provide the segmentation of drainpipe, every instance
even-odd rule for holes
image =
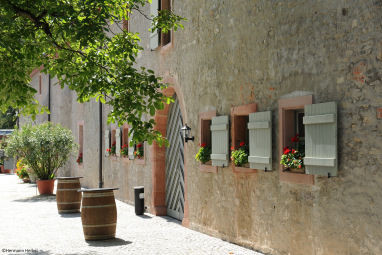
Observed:
[[[102,188],[103,186],[102,166],[103,160],[102,162],[103,157],[102,144],[102,138],[103,140],[102,133],[102,104],[103,103],[99,102],[99,188]]]
[[[49,123],[51,120],[51,116],[50,112],[51,108],[51,77],[49,73],[48,76],[48,111],[49,109],[48,119]]]

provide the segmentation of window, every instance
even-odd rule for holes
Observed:
[[[84,124],[83,121],[80,121],[78,125],[78,133],[79,151],[77,161],[77,162],[80,166],[83,162],[83,146],[84,139],[83,128]]]
[[[199,143],[201,144],[205,144],[211,148],[212,144],[211,137],[211,132],[210,128],[212,123],[212,118],[216,116],[216,110],[212,110],[214,111],[209,111],[200,113],[199,116]],[[212,172],[216,173],[217,171],[217,167],[213,166],[210,164],[200,164],[200,170],[206,172]]]
[[[166,32],[168,33],[164,33],[160,32],[160,45],[163,46],[169,44],[171,41],[171,31]],[[160,2],[160,10],[166,10],[171,11],[171,5],[170,0],[159,0]]]
[[[245,105],[237,106],[231,108],[231,124],[232,122],[231,131],[231,147],[237,149],[241,147],[240,144],[244,143],[247,148],[249,148],[249,131],[247,126],[249,121],[249,114],[255,112],[257,108],[256,104],[249,104]],[[239,167],[235,166],[232,162],[232,168],[234,172],[255,172],[257,171],[249,168],[249,163],[245,166]]]
[[[153,50],[157,49],[160,46],[164,46],[170,43],[171,41],[171,30],[166,33],[164,33],[160,31],[156,31],[151,33],[150,38],[150,48]],[[151,16],[155,17],[158,16],[158,11],[161,11],[166,10],[171,11],[171,5],[170,0],[152,0],[152,2],[150,6],[150,12]]]
[[[292,138],[296,136],[297,133],[300,137],[300,139],[304,144],[304,135],[305,137],[303,121],[304,113],[304,106],[307,105],[312,104],[313,100],[312,95],[302,95],[300,96],[289,96],[285,98],[279,100],[279,156],[278,160],[280,160],[283,153],[283,148],[290,146],[295,146],[292,141]],[[285,172],[285,166],[280,165],[280,181],[307,184],[314,184],[314,177],[315,176],[297,172]]]

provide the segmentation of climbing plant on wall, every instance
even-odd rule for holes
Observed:
[[[130,123],[131,131],[134,135],[133,139],[138,142],[146,139],[149,143],[156,141],[163,145],[164,141],[159,132],[154,130],[154,120],[142,121],[142,115],[147,114],[154,115],[157,109],[162,109],[165,103],[169,103],[171,99],[164,96],[161,91],[165,86],[152,70],[137,66],[135,60],[139,51],[143,49],[140,43],[139,34],[126,31],[121,25],[123,20],[129,20],[129,13],[139,13],[152,21],[152,31],[159,29],[166,31],[183,27],[180,23],[183,18],[169,11],[161,12],[154,18],[144,14],[142,7],[151,3],[151,0],[73,0],[66,1],[57,0],[0,0],[0,85],[0,110],[6,111],[9,106],[20,109],[22,114],[35,115],[45,111],[34,98],[36,90],[29,86],[31,72],[37,68],[42,67],[42,71],[58,78],[62,87],[66,86],[77,92],[79,102],[87,102],[93,98],[111,106],[112,110],[108,117],[109,122]]]

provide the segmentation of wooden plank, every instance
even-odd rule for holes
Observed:
[[[327,114],[323,115],[307,116],[304,116],[303,120],[303,124],[305,125],[314,124],[320,124],[333,123],[336,121],[336,117],[335,114]]]
[[[327,166],[334,167],[336,162],[336,158],[319,158],[305,157],[304,159],[304,163],[305,165],[314,166]]]
[[[337,114],[337,106],[335,102],[327,102],[329,103],[324,103],[308,105],[305,106],[305,116],[309,123],[312,118],[314,123],[305,124],[305,156],[304,160],[306,173],[309,174],[325,176],[337,176],[338,167],[337,146],[337,122],[336,118]],[[328,122],[328,120],[332,120],[334,117],[334,122]]]
[[[228,160],[228,155],[226,154],[211,154],[211,159],[216,160]]]
[[[150,48],[151,50],[155,50],[159,45],[159,32],[156,30],[155,32],[151,32],[150,35]],[[159,0],[152,0],[152,2],[150,5],[150,13],[152,18],[153,18],[158,16],[159,4]]]
[[[270,124],[269,121],[265,121],[261,122],[249,122],[248,124],[248,128],[249,130],[254,129],[265,129],[269,128]]]
[[[270,164],[271,162],[269,157],[265,157],[253,156],[249,156],[248,158],[248,162],[251,163],[266,164]]]
[[[223,131],[228,130],[228,124],[221,124],[219,125],[211,125],[210,127],[211,131]]]
[[[211,156],[213,166],[228,166],[229,162],[228,163],[229,147],[229,119],[227,115],[223,116],[213,117],[211,123],[211,135],[212,151],[211,155],[223,155],[221,156],[213,156],[214,160]]]
[[[249,131],[249,158],[250,168],[254,169],[267,170],[272,170],[272,111],[267,111],[265,112],[261,112],[251,113],[249,116],[249,121],[248,125]]]

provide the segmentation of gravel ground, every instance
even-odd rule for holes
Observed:
[[[89,255],[108,254],[167,254],[215,254],[219,255],[224,254],[243,254],[263,255],[256,252],[186,228],[182,227],[179,222],[168,217],[157,217],[149,214],[139,217],[134,214],[134,207],[117,200],[118,221],[116,235],[116,239],[110,240],[85,242],[83,234],[80,214],[58,215],[55,196],[39,196],[35,185],[22,183],[15,175],[0,174],[0,255],[5,254],[40,254],[44,255],[59,254],[85,254]]]

